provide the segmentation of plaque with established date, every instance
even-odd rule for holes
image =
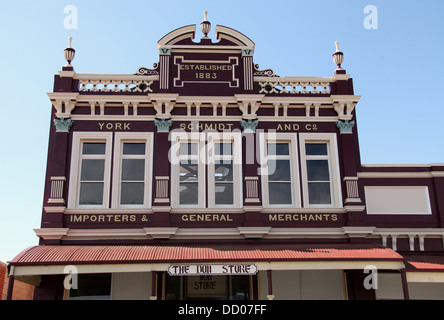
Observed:
[[[174,56],[174,65],[177,69],[177,77],[174,78],[174,87],[183,87],[185,83],[227,83],[231,88],[235,88],[239,87],[239,78],[236,77],[236,70],[239,66],[239,57],[228,57],[227,60],[187,60],[182,56]]]

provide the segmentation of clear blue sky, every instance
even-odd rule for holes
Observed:
[[[187,25],[200,23],[203,19],[203,11],[208,10],[208,20],[214,25],[209,36],[213,38],[216,24],[232,27],[246,35],[256,43],[254,62],[262,68],[272,68],[279,76],[331,76],[335,68],[331,56],[335,49],[334,43],[337,39],[345,56],[343,66],[354,79],[355,93],[363,96],[357,106],[358,127],[362,162],[366,164],[427,164],[444,162],[443,129],[444,104],[440,97],[444,89],[444,36],[444,0],[413,1],[409,0],[320,0],[316,1],[206,0],[132,1],[78,0],[15,0],[2,3],[0,14],[0,101],[2,114],[0,128],[0,202],[0,261],[9,261],[22,250],[39,242],[32,229],[40,227],[51,106],[46,93],[52,91],[53,76],[64,65],[63,50],[67,45],[67,37],[72,35],[76,56],[73,64],[77,73],[133,73],[141,66],[151,67],[158,60],[157,41],[171,30]],[[74,5],[78,11],[78,29],[66,29],[64,22],[68,15],[64,10],[67,5]],[[370,13],[363,13],[368,4],[377,8],[377,29],[366,29],[363,22]]]

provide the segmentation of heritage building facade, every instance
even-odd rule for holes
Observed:
[[[361,165],[355,109],[360,99],[354,92],[352,79],[341,66],[344,58],[337,45],[332,58],[337,66],[332,77],[278,77],[271,68],[262,70],[253,61],[255,45],[246,35],[227,27],[216,25],[216,42],[207,37],[212,25],[206,19],[200,24],[204,37],[196,41],[196,25],[185,26],[169,33],[158,41],[159,59],[152,69],[142,67],[134,74],[77,74],[71,64],[75,53],[70,44],[65,50],[66,65],[55,75],[53,92],[48,93],[52,108],[47,170],[41,228],[35,231],[40,240],[39,245],[25,250],[9,263],[10,280],[19,279],[35,285],[35,299],[79,299],[83,298],[144,299],[397,299],[444,298],[444,164],[420,165]]]

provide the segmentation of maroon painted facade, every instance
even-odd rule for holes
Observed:
[[[217,43],[205,37],[198,42],[194,40],[196,26],[188,26],[172,31],[159,41],[159,61],[152,69],[140,68],[136,74],[120,75],[79,75],[69,63],[54,77],[54,91],[48,95],[52,103],[50,134],[41,227],[37,232],[41,245],[155,245],[167,241],[172,244],[211,242],[271,244],[349,244],[364,243],[391,248],[401,254],[444,255],[444,164],[413,166],[365,166],[361,164],[355,107],[360,97],[355,95],[352,79],[339,64],[332,77],[278,77],[271,69],[259,70],[253,61],[254,43],[238,31],[219,25],[216,31]],[[180,205],[180,178],[174,178],[174,166],[169,157],[174,133],[189,134],[236,132],[240,138],[240,171],[234,184],[238,184],[240,193],[232,195],[240,204],[223,207],[212,204],[210,194],[216,187],[209,187],[210,175],[207,168],[203,202],[193,207]],[[122,181],[115,177],[122,156],[116,155],[117,141],[140,141],[140,134],[153,134],[146,141],[153,148],[146,161],[151,161],[145,187],[151,191],[142,205],[132,207],[119,204],[116,199]],[[81,207],[79,203],[80,170],[78,164],[82,155],[76,148],[80,142],[101,140],[111,145],[107,160],[109,176],[103,184],[109,186],[101,206]],[[267,134],[276,134],[278,143],[287,142],[291,148],[292,202],[284,205],[272,205],[269,177],[259,173],[262,163],[259,155]],[[329,148],[328,154],[315,154],[317,161],[328,161],[329,204],[313,204],[308,168],[309,155],[303,150],[309,143],[324,144]],[[399,214],[390,202],[386,207],[394,212],[378,212],[374,197],[385,187],[395,187],[389,190],[396,198],[402,190],[427,193],[424,206],[429,212]],[[349,298],[374,298],[374,292],[365,292],[355,283],[362,283],[361,272],[347,270]],[[53,279],[43,277],[42,290],[36,289],[37,297],[48,295]],[[73,122],[62,126],[68,120]],[[343,55],[338,51],[333,55]]]

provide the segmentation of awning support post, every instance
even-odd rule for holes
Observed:
[[[152,271],[152,295],[150,296],[150,300],[157,300],[156,286],[157,282],[157,273],[156,271]]]
[[[402,285],[404,300],[409,300],[408,281],[407,283],[406,271],[405,269],[401,269],[401,277]]]
[[[268,286],[268,292],[267,299],[270,300],[274,300],[274,298],[272,286],[272,270],[267,270]]]

